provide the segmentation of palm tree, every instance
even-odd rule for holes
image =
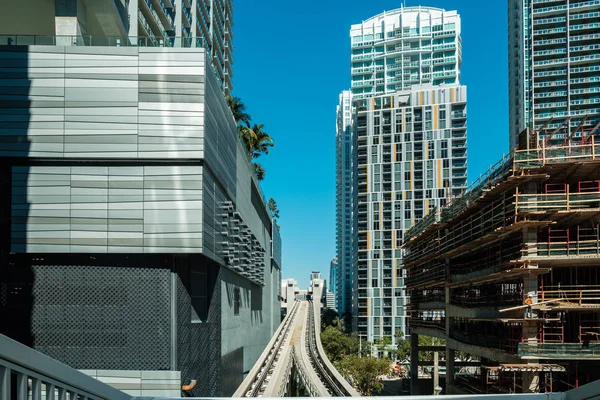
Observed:
[[[252,165],[257,178],[260,181],[264,180],[266,173],[265,169],[263,168],[261,164],[253,162]]]
[[[271,211],[273,215],[274,218],[279,218],[279,212],[278,207],[276,201],[272,198],[271,197],[268,201],[268,207]]]
[[[258,158],[261,154],[269,154],[269,149],[274,146],[273,140],[267,133],[262,130],[264,126],[263,124],[255,124],[251,127],[251,117],[246,111],[246,106],[239,97],[234,97],[227,95],[227,103],[232,112],[238,128],[238,132],[245,146],[248,155],[251,160]],[[265,176],[266,172],[260,163],[252,163],[255,174],[259,180],[263,180]]]
[[[239,97],[232,97],[231,95],[227,95],[227,103],[233,114],[235,120],[238,125],[243,124],[249,127],[250,123],[251,117],[246,111],[247,107],[246,106]]]
[[[251,150],[249,154],[251,159],[257,158],[263,154],[269,154],[269,149],[274,146],[273,139],[263,130],[264,124],[254,124],[251,129],[253,137],[251,135]]]
[[[256,139],[255,133],[247,126],[242,125],[238,125],[238,132],[245,146],[247,153],[252,160],[252,154],[253,153],[252,149]]]

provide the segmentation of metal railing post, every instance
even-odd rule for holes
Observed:
[[[54,384],[52,383],[47,383],[46,386],[46,393],[45,391],[46,400],[56,400],[56,389]]]
[[[32,378],[31,391],[31,400],[41,400],[42,388],[42,384],[41,380],[36,378]]]
[[[11,378],[10,380],[11,371],[8,367],[0,366],[0,399],[9,399],[10,397],[11,389],[10,384],[11,386]]]
[[[27,377],[28,376],[23,373],[19,372],[18,374],[17,372],[17,382],[16,386],[17,394],[17,399],[26,399],[28,398],[27,381]]]

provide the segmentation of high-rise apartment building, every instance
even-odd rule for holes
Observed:
[[[50,1],[40,0],[30,0],[26,6],[5,8],[0,19],[0,39],[3,44],[49,44],[98,46],[105,45],[163,47],[203,47],[221,86],[228,95],[233,88],[232,79],[233,0],[111,0],[107,1],[73,0]]]
[[[453,196],[461,193],[466,186],[466,87],[459,85],[461,60],[460,17],[457,12],[425,7],[406,7],[380,14],[351,28],[352,60],[352,84],[354,175],[354,236],[358,240],[354,252],[355,271],[354,326],[365,339],[372,341],[388,336],[395,340],[395,333],[401,329],[406,335],[406,295],[404,289],[401,246],[405,230]]]
[[[352,171],[353,165],[352,160],[353,156],[352,149],[352,95],[350,91],[343,91],[339,96],[339,104],[336,111],[336,231],[337,259],[337,269],[335,285],[336,307],[340,315],[352,312],[353,243],[353,188]]]
[[[600,21],[600,3],[596,1],[576,0],[510,0],[508,4],[509,26],[509,79],[510,149],[519,146],[519,134],[528,128],[540,131],[540,137],[550,143],[557,140],[561,145],[569,135],[578,138],[583,137],[582,130],[598,129],[600,121]],[[522,146],[529,146],[529,142],[523,138]]]
[[[456,11],[446,11],[441,9],[417,6],[403,8],[382,13],[351,27],[352,94],[355,100],[407,89],[420,84],[431,84],[435,86],[445,84],[458,84],[460,79],[460,68],[462,61],[462,48],[460,32],[461,25],[459,16]]]

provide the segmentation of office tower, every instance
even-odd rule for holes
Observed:
[[[233,48],[233,0],[115,0],[99,1],[77,0],[29,0],[26,6],[5,7],[0,18],[0,39],[3,44],[44,44],[99,46],[105,45],[118,46],[173,47],[203,47],[225,94],[230,94],[233,88],[232,80]]]
[[[352,313],[352,287],[353,265],[353,223],[352,219],[353,207],[352,195],[353,190],[352,171],[353,166],[352,159],[352,95],[350,91],[343,91],[339,96],[339,103],[336,110],[336,246],[338,267],[335,284],[336,307],[340,315]]]
[[[279,298],[281,261],[280,241],[233,118],[206,48],[150,47],[147,42],[122,35],[120,40],[101,35],[114,29],[114,18],[86,14],[80,9],[76,15],[92,36],[54,37],[55,11],[37,15],[30,22],[51,30],[52,36],[22,34],[5,36],[0,47],[0,89],[2,145],[0,149],[0,320],[12,322],[0,324],[1,332],[75,368],[93,372],[99,378],[120,376],[128,379],[119,387],[133,394],[178,397],[182,395],[227,396],[232,394],[263,351],[280,322]],[[197,381],[193,390],[183,394],[181,387]],[[22,31],[38,29],[22,25]]]
[[[407,7],[383,13],[351,27],[352,61],[352,85],[354,174],[354,235],[358,241],[355,250],[355,293],[354,304],[355,330],[368,341],[375,341],[385,336],[394,339],[398,329],[407,335],[406,316],[407,298],[404,289],[401,246],[404,232],[417,222],[441,206],[450,198],[461,193],[466,186],[466,87],[459,85],[461,58],[460,18],[456,11],[422,7]]]
[[[520,145],[525,148],[537,146],[538,136],[534,133],[539,131],[539,140],[544,139],[546,145],[561,145],[570,139],[580,144],[582,136],[589,135],[592,130],[600,128],[600,66],[598,65],[600,45],[600,33],[597,28],[600,21],[600,3],[595,1],[575,0],[510,0],[508,4],[509,26],[509,80],[510,150]],[[529,141],[526,135],[519,137],[528,127],[530,132]]]

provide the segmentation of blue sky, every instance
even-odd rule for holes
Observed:
[[[272,197],[278,202],[283,243],[283,278],[294,277],[302,288],[308,285],[310,271],[319,270],[328,277],[329,263],[335,255],[335,109],[340,91],[350,87],[350,26],[386,10],[398,8],[403,1],[379,0],[306,0],[300,1],[234,0],[234,95],[242,98],[255,122],[265,124],[264,128],[275,140],[276,145],[271,154],[260,159],[268,172],[262,186],[268,198]],[[469,182],[473,181],[508,151],[507,0],[480,1],[466,0],[432,0],[420,2],[408,0],[406,6],[422,5],[457,10],[461,14],[463,50],[462,83],[468,85],[468,164]]]

